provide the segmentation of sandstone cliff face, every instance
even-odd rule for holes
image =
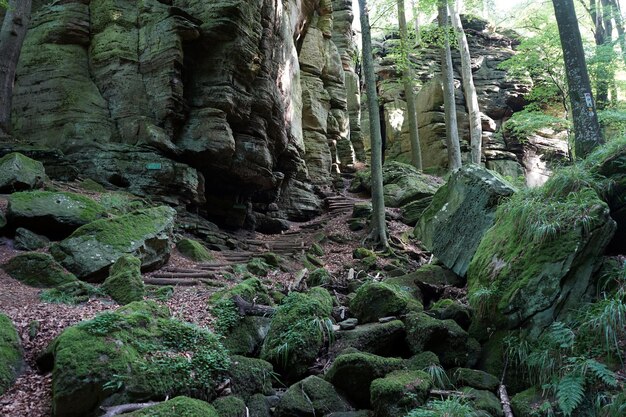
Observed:
[[[320,211],[321,202],[312,184],[325,185],[330,181],[331,168],[354,163],[355,153],[351,138],[351,125],[348,104],[345,74],[351,72],[347,57],[351,53],[351,5],[349,1],[313,0],[135,0],[69,0],[37,5],[19,64],[14,100],[13,121],[15,136],[38,145],[62,150],[67,157],[60,165],[82,161],[80,174],[110,185],[139,190],[148,176],[165,175],[175,184],[167,184],[168,199],[201,205],[208,215],[239,227],[247,215],[266,211],[271,204],[275,216],[302,220]],[[134,166],[112,167],[109,173],[94,169],[88,160],[108,154],[127,154],[126,159],[139,162]],[[332,31],[335,19],[341,32]],[[177,171],[167,168],[173,164]]]
[[[529,186],[543,183],[550,170],[546,166],[545,155],[557,158],[564,158],[563,147],[568,147],[559,136],[533,137],[523,144],[499,134],[501,126],[514,112],[522,109],[525,104],[524,97],[530,87],[527,81],[512,79],[498,65],[514,54],[515,40],[509,36],[489,31],[486,22],[475,18],[469,20],[462,16],[472,58],[472,69],[482,115],[483,139],[483,160],[487,168],[514,178],[524,175],[530,179]],[[439,77],[440,67],[439,49],[432,47],[418,49],[412,59],[416,64],[418,121],[424,169],[441,174],[447,170],[447,155],[445,143],[445,132],[442,85]],[[399,83],[394,61],[387,56],[397,39],[386,39],[379,44],[378,76],[381,81],[381,94],[384,105],[387,136],[387,158],[408,162],[411,158],[407,119],[404,115],[406,105],[401,84]],[[458,123],[464,162],[469,159],[469,123],[460,73],[460,58],[457,51],[452,50]]]

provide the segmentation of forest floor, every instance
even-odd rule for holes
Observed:
[[[89,320],[99,313],[116,309],[120,306],[109,298],[95,298],[77,305],[43,303],[39,297],[40,289],[29,287],[12,278],[0,269],[0,310],[12,319],[21,338],[24,350],[25,369],[14,385],[0,398],[0,416],[15,417],[42,417],[51,415],[52,391],[52,374],[41,374],[37,371],[36,360],[52,340],[66,328],[83,320]],[[333,277],[340,280],[346,276],[351,267],[358,268],[351,255],[355,248],[362,246],[367,234],[366,230],[354,232],[348,228],[348,221],[351,216],[351,204],[337,204],[342,195],[336,195],[328,211],[317,218],[305,223],[294,223],[288,233],[277,235],[263,235],[258,233],[242,231],[231,233],[232,238],[240,242],[256,242],[256,249],[235,261],[227,259],[218,252],[214,252],[216,265],[231,266],[236,263],[246,263],[248,259],[280,241],[283,248],[286,237],[302,246],[301,254],[294,246],[292,253],[282,254],[285,267],[270,272],[263,282],[285,292],[291,288],[303,267],[301,259],[305,249],[322,237],[332,237],[319,242],[325,253],[318,257]],[[203,284],[175,286],[173,295],[168,301],[156,301],[168,306],[173,316],[198,325],[211,328],[214,320],[208,307],[208,298],[217,290],[237,284],[231,274],[224,274],[218,269],[214,275],[217,287]],[[429,256],[418,247],[403,238],[411,228],[398,221],[392,219],[389,223],[389,231],[394,241],[404,241],[404,250],[410,254],[412,267],[417,268]],[[161,270],[145,274],[144,279],[149,278],[162,271],[194,270],[199,267],[173,250],[170,260]],[[0,240],[0,265],[21,252],[14,249],[10,239]],[[353,201],[364,200],[363,196],[345,194],[346,200]],[[378,266],[382,268],[386,260],[379,257]],[[332,240],[333,236],[342,238]],[[393,209],[389,214],[393,217]]]

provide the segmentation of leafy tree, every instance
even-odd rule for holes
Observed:
[[[372,224],[371,237],[373,241],[377,243],[385,249],[389,248],[385,219],[385,208],[383,190],[382,167],[382,142],[381,129],[378,111],[378,102],[376,90],[376,76],[374,70],[370,27],[367,4],[366,0],[359,0],[360,17],[362,34],[362,54],[363,70],[367,95],[370,121],[371,147],[371,159],[372,171],[371,180],[373,213],[372,214]]]

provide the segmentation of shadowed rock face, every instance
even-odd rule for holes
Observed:
[[[83,160],[90,149],[112,144],[132,154],[136,147],[149,147],[162,156],[189,166],[204,177],[208,215],[241,226],[229,217],[234,207],[249,214],[252,210],[264,212],[270,203],[279,202],[282,217],[304,218],[319,211],[321,204],[313,189],[303,183],[325,184],[329,181],[332,161],[346,165],[354,162],[344,76],[342,57],[333,40],[333,3],[329,0],[285,0],[279,1],[203,0],[137,1],[115,0],[69,0],[36,7],[20,60],[14,100],[13,123],[15,136],[45,146],[61,149],[66,155],[81,154]],[[350,4],[339,1],[342,32],[336,36],[344,56],[348,47],[346,25],[351,18]],[[180,202],[202,202],[204,197],[181,195]],[[181,190],[190,189],[182,183]]]

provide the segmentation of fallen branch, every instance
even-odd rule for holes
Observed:
[[[506,386],[502,383],[499,387],[498,391],[504,414],[505,417],[514,417],[513,413],[511,408],[510,399],[507,392]]]
[[[475,396],[471,394],[465,393],[460,391],[444,390],[443,390],[434,389],[430,391],[430,395],[434,396],[451,397],[455,397],[467,399],[475,399]]]
[[[239,295],[234,295],[232,299],[239,311],[239,315],[264,316],[269,316],[273,315],[276,309],[272,307],[263,305],[259,305],[248,302]]]
[[[149,407],[160,403],[158,402],[148,402],[144,403],[131,403],[108,407],[100,407],[106,413],[101,417],[111,417],[122,414],[138,410]]]

